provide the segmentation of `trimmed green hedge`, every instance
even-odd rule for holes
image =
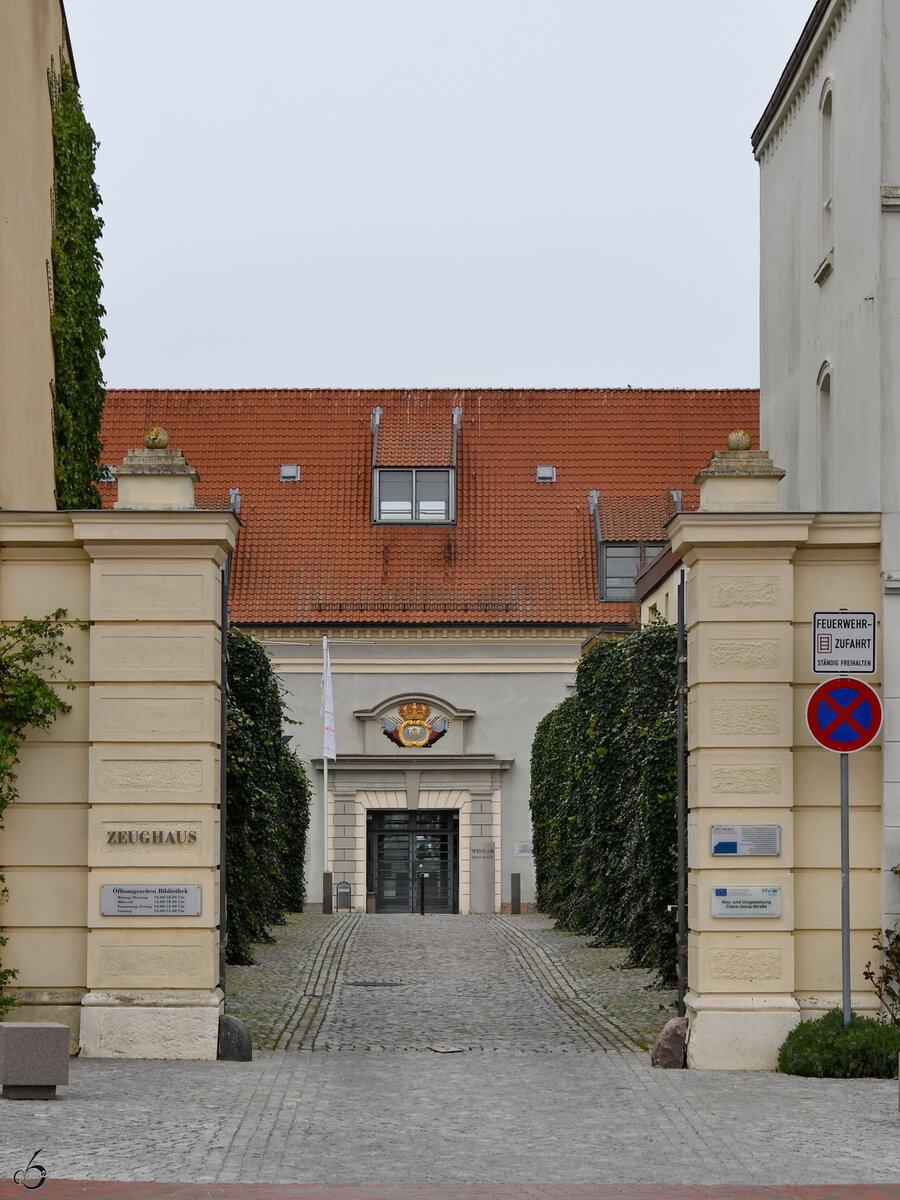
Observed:
[[[818,1019],[800,1022],[788,1035],[779,1051],[778,1066],[782,1072],[796,1075],[825,1078],[856,1078],[863,1077],[896,1078],[898,1073],[898,1056],[900,1052],[900,1026],[887,1024],[869,1017],[852,1014],[848,1025],[844,1026],[842,1009],[833,1009]]]
[[[676,830],[676,725],[675,720],[676,630],[661,621],[623,638],[609,638],[597,643],[579,662],[574,693],[539,724],[532,748],[531,804],[538,908],[556,918],[560,927],[593,935],[601,944],[629,946],[629,965],[654,968],[666,984],[675,981],[675,920],[666,907],[675,902],[677,889]]]
[[[227,905],[227,962],[253,963],[251,942],[271,940],[270,926],[284,922],[284,911],[301,911],[305,898],[305,848],[309,819],[310,788],[302,766],[282,742],[284,705],[278,683],[263,646],[243,631],[231,629],[228,636],[226,871]]]

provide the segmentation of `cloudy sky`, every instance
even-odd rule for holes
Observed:
[[[388,0],[65,0],[85,109],[100,141],[98,180],[103,198],[108,385],[116,387],[383,386],[751,386],[757,384],[758,179],[748,140],[813,4],[808,0]]]

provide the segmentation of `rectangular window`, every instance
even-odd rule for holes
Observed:
[[[659,544],[617,543],[603,543],[600,548],[601,553],[600,560],[601,568],[600,591],[602,600],[625,602],[634,600],[634,580],[638,570],[655,557],[663,547]]]
[[[405,469],[381,468],[375,470],[375,521],[389,523],[414,522],[429,523],[448,523],[454,518],[452,468]]]

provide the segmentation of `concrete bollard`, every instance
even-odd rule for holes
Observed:
[[[0,1023],[0,1081],[3,1098],[47,1100],[55,1098],[57,1085],[69,1083],[69,1028],[65,1024],[49,1022],[6,1022]]]

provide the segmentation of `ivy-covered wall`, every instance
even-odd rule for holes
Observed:
[[[54,223],[51,245],[53,276],[53,301],[50,321],[55,361],[55,379],[53,385],[53,425],[57,508],[64,509],[93,509],[102,505],[96,483],[99,477],[101,448],[100,427],[105,391],[100,361],[104,354],[105,331],[101,323],[105,311],[100,301],[101,287],[99,241],[104,223],[98,214],[101,201],[94,177],[97,140],[85,116],[76,83],[69,67],[63,63],[60,73],[50,70],[49,79],[53,118],[54,174]]]
[[[629,946],[629,965],[653,968],[667,984],[675,980],[675,920],[666,907],[676,901],[676,630],[665,623],[655,623],[626,637],[600,641],[582,658],[577,671],[575,692],[538,725],[532,752],[531,806],[538,906],[563,928],[593,934],[601,944]]]
[[[310,789],[302,766],[281,740],[284,706],[277,680],[263,646],[245,632],[233,629],[228,633],[226,869],[227,909],[227,961],[234,963],[252,963],[252,941],[270,940],[270,926],[284,922],[283,911],[301,911],[305,898],[305,849],[309,818]]]

